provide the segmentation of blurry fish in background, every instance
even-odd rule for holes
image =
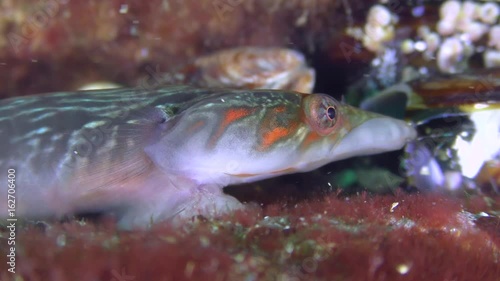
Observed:
[[[315,83],[315,70],[307,65],[304,55],[297,51],[285,48],[271,47],[238,47],[218,51],[208,55],[200,57],[191,62],[187,62],[174,71],[162,72],[159,66],[147,71],[154,77],[156,85],[186,84],[199,87],[216,88],[251,89],[291,90],[303,93],[312,93]],[[118,88],[125,86],[107,81],[98,81],[80,85],[76,90],[98,90]],[[147,87],[151,86],[146,79],[138,82],[138,86]]]
[[[271,47],[239,47],[230,49],[219,51],[209,55],[197,58],[193,63],[188,64],[179,71],[175,73],[168,73],[166,77],[162,77],[162,81],[170,84],[188,84],[203,87],[228,87],[246,89],[274,89],[291,90],[306,93],[311,93],[315,83],[315,72],[313,68],[308,67],[304,56],[299,52],[291,49]]]

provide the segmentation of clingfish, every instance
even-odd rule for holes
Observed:
[[[165,221],[176,222],[199,214],[210,217],[244,207],[238,200],[221,192],[224,186],[255,181],[286,174],[313,170],[330,162],[358,155],[364,155],[399,149],[416,136],[414,129],[403,121],[358,109],[342,103],[325,94],[306,94],[283,90],[245,90],[198,88],[187,86],[164,86],[152,89],[120,89],[54,93],[42,95],[0,100],[0,130],[3,142],[0,150],[1,184],[7,185],[8,170],[15,171],[15,186],[16,216],[26,218],[54,218],[84,212],[100,212],[116,215],[121,228],[146,227],[152,222]],[[7,188],[0,188],[0,217],[8,217]]]

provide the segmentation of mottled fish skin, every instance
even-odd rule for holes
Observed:
[[[121,176],[125,172],[131,173],[131,178],[147,167],[121,167],[114,163],[130,163],[130,157],[140,150],[147,138],[143,134],[148,132],[147,125],[169,118],[180,107],[208,92],[201,89],[196,90],[185,86],[179,86],[147,91],[142,89],[124,89],[57,93],[4,100],[0,101],[0,132],[5,138],[0,149],[0,168],[5,171],[10,168],[15,168],[17,176],[17,197],[26,200],[18,200],[18,214],[23,215],[49,216],[54,214],[58,216],[71,212],[74,206],[63,207],[69,197],[77,198],[91,186],[102,186],[117,179],[111,176]],[[89,181],[93,183],[80,186],[68,183]],[[58,202],[47,197],[52,196],[64,198],[55,205],[51,202]],[[38,198],[39,204],[32,204]]]
[[[212,216],[243,207],[236,199],[222,193],[222,187],[232,184],[255,181],[284,174],[311,170],[333,161],[357,155],[371,154],[400,148],[409,140],[415,137],[415,131],[402,121],[363,111],[338,102],[327,95],[275,90],[202,89],[185,86],[168,86],[149,90],[139,89],[121,89],[66,93],[56,93],[0,101],[0,130],[5,139],[0,151],[0,167],[5,173],[0,176],[1,182],[7,182],[7,169],[16,169],[17,215],[30,218],[58,217],[79,212],[98,211],[114,213],[120,218],[120,227],[147,226],[151,221],[178,220],[198,214]],[[6,216],[7,207],[1,201],[0,217]],[[0,196],[6,198],[6,190],[2,189]]]

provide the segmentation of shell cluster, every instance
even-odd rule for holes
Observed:
[[[390,113],[386,102],[396,101],[402,92],[406,93],[406,117],[414,122],[419,132],[419,139],[406,147],[405,162],[409,184],[421,190],[443,190],[450,191],[467,189],[500,192],[500,109],[499,105],[500,79],[497,67],[500,67],[500,3],[494,0],[480,1],[465,1],[450,0],[400,7],[378,4],[370,7],[362,26],[348,28],[345,33],[357,40],[364,46],[364,52],[374,55],[370,63],[369,75],[360,78],[360,82],[351,88],[347,98],[372,107],[364,109],[377,110],[384,114]],[[391,88],[394,92],[390,98],[384,94]],[[394,103],[391,110],[399,104]]]
[[[500,66],[500,25],[498,25],[498,20],[500,13],[500,6],[495,2],[478,3],[470,1],[461,2],[457,1],[447,1],[440,7],[440,19],[436,26],[437,33],[423,32],[424,38],[428,37],[430,33],[441,38],[442,43],[436,54],[437,62],[439,68],[442,72],[449,73],[461,72],[466,66],[463,62],[476,52],[483,51],[483,59],[485,67],[491,67]],[[486,50],[480,41],[485,39],[485,35],[487,38]]]
[[[428,25],[424,24],[418,25],[414,31],[415,37],[397,39],[395,31],[398,27],[398,15],[383,5],[378,4],[373,6],[368,12],[365,25],[361,28],[348,28],[347,34],[361,41],[366,49],[379,55],[398,43],[398,51],[406,55],[413,55],[421,53],[423,59],[429,62],[435,61],[435,67],[442,73],[459,73],[467,69],[471,57],[476,54],[481,54],[483,61],[483,65],[488,68],[500,66],[500,26],[499,21],[500,5],[494,1],[485,2],[461,1],[452,0],[443,2],[439,8],[439,20]],[[416,18],[423,17],[426,9],[422,6],[413,8],[412,15]]]
[[[362,41],[364,47],[373,52],[382,52],[385,48],[385,43],[389,42],[394,39],[395,29],[395,25],[398,21],[398,17],[389,10],[389,9],[382,5],[375,5],[369,10],[365,24],[362,29],[358,27],[347,29],[347,34],[361,41]]]

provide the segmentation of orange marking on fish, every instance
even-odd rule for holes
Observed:
[[[271,172],[273,174],[288,174],[297,172],[297,169],[292,167],[293,168],[282,169],[284,170],[279,170]]]
[[[237,177],[241,178],[245,178],[257,176],[259,174],[226,174],[228,175]]]
[[[302,143],[302,147],[305,148],[306,148],[312,144],[313,143],[317,141],[323,137],[319,135],[319,134],[313,131],[309,133],[308,133],[304,139]]]
[[[201,120],[195,123],[189,128],[188,129],[188,134],[193,134],[193,133],[198,131],[200,127],[202,127],[205,123],[205,121]]]
[[[250,115],[254,113],[254,109],[241,108],[237,108],[235,109],[230,109],[225,112],[224,116],[220,125],[216,133],[212,136],[210,141],[209,144],[210,147],[214,147],[217,141],[224,132],[227,127],[234,122]]]
[[[238,108],[240,109],[229,109],[225,114],[221,127],[224,128],[235,121],[247,116],[254,112],[253,111],[253,110],[242,108]]]
[[[279,113],[284,112],[285,112],[286,109],[285,106],[279,106],[274,108],[275,112]]]
[[[267,149],[277,142],[284,138],[289,136],[297,129],[299,120],[297,120],[295,112],[288,111],[286,106],[281,105],[272,108],[262,119],[261,127],[259,131],[261,138],[260,147],[258,147],[258,150],[262,151]]]
[[[273,174],[277,174],[279,175],[284,174],[288,174],[297,172],[297,169],[295,168],[285,168],[287,169],[272,171],[268,173]],[[228,175],[237,177],[242,178],[254,177],[259,175],[261,174],[228,174]]]
[[[261,147],[262,149],[266,149],[268,148],[276,142],[282,139],[287,136],[292,132],[291,128],[279,127],[277,127],[273,129],[264,133],[262,137],[262,142]]]

